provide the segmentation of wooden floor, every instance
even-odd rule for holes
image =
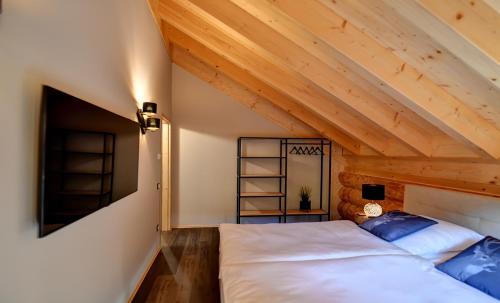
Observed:
[[[219,243],[219,236],[217,228],[196,228],[194,229],[176,229],[162,235],[165,245],[152,266],[133,301],[134,303],[149,302],[205,303],[220,302],[218,278],[218,267],[219,257],[218,253]]]

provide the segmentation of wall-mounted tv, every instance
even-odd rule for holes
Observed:
[[[53,88],[44,85],[42,97],[40,143],[39,223],[39,237],[45,236],[94,212],[136,191],[138,186],[139,128],[138,123],[84,101]]]

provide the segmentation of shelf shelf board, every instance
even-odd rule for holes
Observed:
[[[64,151],[66,153],[72,154],[89,155],[101,156],[104,155],[112,155],[112,153],[110,152],[104,152],[106,153],[101,152],[97,152],[81,151]],[[53,152],[63,153],[64,152],[61,150],[53,150]]]
[[[111,192],[107,191],[102,193],[102,195],[100,191],[62,191],[57,193],[60,195],[81,196],[103,196],[108,194]]]
[[[52,172],[57,174],[72,175],[109,175],[113,173],[111,172],[106,172],[102,173],[99,171],[54,171]]]
[[[283,212],[279,210],[241,210],[240,212],[240,216],[243,217],[250,217],[269,216],[282,216],[283,214]]]
[[[69,216],[84,216],[90,214],[94,212],[99,209],[93,209],[91,210],[78,210],[66,211],[50,212],[48,215],[53,217],[60,216],[64,217]]]
[[[240,193],[240,197],[284,197],[285,195],[284,193],[276,192],[242,192],[244,193]]]
[[[320,209],[313,209],[308,211],[304,210],[289,209],[288,211],[287,209],[287,216],[306,215],[328,215],[328,212],[324,210]]]
[[[244,174],[240,175],[240,178],[283,178],[286,176],[284,175],[280,175],[262,174]]]

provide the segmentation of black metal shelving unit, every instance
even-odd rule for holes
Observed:
[[[318,216],[318,220],[322,221],[324,216],[330,217],[331,193],[331,170],[332,144],[329,140],[322,138],[287,138],[265,137],[239,137],[237,144],[237,223],[240,224],[242,217],[278,217],[280,223],[287,223],[287,217],[294,216]],[[289,152],[296,155],[317,156],[320,158],[320,178],[319,209],[314,209],[307,211],[296,209],[289,209],[287,206],[288,174],[288,156]],[[279,156],[258,156],[242,154],[242,143],[254,140],[272,140],[279,144],[279,148],[280,152]],[[279,161],[279,173],[271,175],[263,174],[248,174],[242,173],[242,162],[251,160],[253,159],[266,159]],[[279,180],[278,192],[241,192],[241,181],[247,179],[255,179],[270,178]],[[241,198],[274,198],[278,199],[278,209],[272,210],[241,210]],[[327,180],[327,208],[325,211],[323,197],[325,172],[324,170],[325,156],[328,162]]]

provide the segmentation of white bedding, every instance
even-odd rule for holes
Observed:
[[[247,225],[229,224],[221,224],[219,228],[220,234],[220,267],[232,264],[283,261],[298,261],[343,258],[367,255],[406,255],[410,253],[374,236],[358,227],[352,221],[337,221],[285,224],[251,224]]]
[[[417,257],[406,255],[396,256],[365,256],[341,259],[282,262],[253,263],[228,265],[221,268],[221,275],[223,279],[223,294],[226,303],[245,303],[268,302],[277,303],[284,302],[289,303],[328,302],[342,303],[383,302],[414,303],[499,303],[495,299],[434,269],[432,263]]]

